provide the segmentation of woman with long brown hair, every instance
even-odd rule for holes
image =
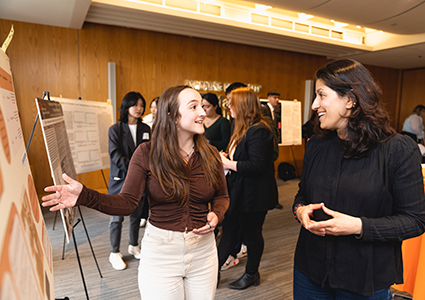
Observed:
[[[166,89],[159,99],[157,115],[154,122],[151,142],[144,143],[136,150],[130,162],[128,173],[120,195],[105,195],[89,189],[65,175],[64,178],[70,185],[47,187],[46,191],[56,193],[43,197],[44,206],[55,205],[51,211],[76,205],[84,205],[108,214],[127,215],[133,211],[145,190],[148,196],[151,213],[142,242],[141,257],[139,269],[139,288],[143,299],[214,299],[217,280],[217,253],[213,230],[223,219],[229,203],[223,169],[218,151],[208,143],[204,136],[203,121],[206,115],[202,107],[200,94],[188,86],[179,86]]]
[[[267,212],[276,206],[278,198],[273,159],[274,141],[274,136],[270,128],[265,121],[261,113],[259,102],[254,91],[246,86],[232,91],[229,104],[231,114],[235,121],[235,128],[228,147],[228,155],[222,154],[222,158],[224,169],[229,171],[227,178],[228,189],[230,198],[230,206],[222,225],[223,232],[218,249],[219,255],[219,268],[223,265],[237,242],[240,228],[243,233],[248,252],[245,272],[242,277],[230,284],[228,288],[237,289],[244,289],[252,285],[257,285],[261,282],[258,270],[264,247],[264,240],[262,234],[262,228]]]

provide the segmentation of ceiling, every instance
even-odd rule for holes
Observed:
[[[325,56],[331,59],[344,58],[354,58],[365,64],[400,69],[425,68],[425,4],[425,0],[358,0],[354,1],[340,0],[262,0],[257,1],[201,0],[70,0],[65,1],[49,0],[0,0],[0,18],[4,19],[62,27],[81,29],[88,22],[128,27],[244,44],[291,51]],[[256,2],[272,7],[262,12],[255,8]],[[311,14],[310,20],[302,21],[298,20],[298,13]],[[331,19],[340,23],[345,23],[345,27],[339,28]],[[283,28],[288,25],[293,27]]]

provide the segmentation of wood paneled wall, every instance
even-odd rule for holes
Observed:
[[[303,102],[304,96],[305,80],[313,78],[315,70],[329,61],[325,57],[203,39],[111,26],[87,23],[79,30],[0,20],[0,39],[4,41],[13,23],[15,30],[15,35],[7,51],[11,64],[25,141],[28,141],[36,114],[34,98],[42,96],[43,91],[49,91],[51,95],[75,99],[80,97],[84,100],[106,101],[108,96],[107,77],[107,62],[116,62],[117,106],[128,91],[134,90],[142,93],[148,103],[168,87],[183,84],[186,79],[225,82],[238,81],[262,85],[262,90],[259,96],[265,98],[268,90],[275,89],[280,91],[282,99],[297,99]],[[43,187],[52,183],[40,127],[38,124],[29,153],[29,158],[38,193],[43,195]],[[385,68],[371,67],[371,71],[384,90],[384,97],[394,122],[397,122],[398,92],[400,71]],[[284,160],[293,163],[293,151],[299,171],[301,174],[304,145],[292,147],[281,147],[280,155],[276,165]],[[79,177],[87,186],[98,189],[106,187],[100,172],[91,172]]]
[[[400,107],[399,123],[397,129],[401,132],[403,125],[404,121],[412,112],[415,107],[420,104],[425,106],[425,69],[419,69],[415,70],[407,70],[403,71],[403,76],[401,96],[401,101],[402,105]]]

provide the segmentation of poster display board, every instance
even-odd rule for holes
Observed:
[[[62,185],[67,183],[62,179],[62,174],[65,173],[72,178],[77,180],[76,173],[66,130],[64,118],[61,104],[57,101],[35,98],[36,104],[40,118],[41,126],[46,147],[52,177],[55,185]],[[68,244],[69,243],[72,232],[76,210],[76,207],[60,209]]]
[[[301,108],[301,102],[294,100],[279,100],[279,106],[276,110],[276,114],[279,119],[277,123],[279,135],[279,146],[302,145],[302,131]],[[267,99],[260,99],[261,104],[266,105],[268,101]]]
[[[113,106],[105,102],[69,99],[55,97],[51,97],[51,100],[59,101],[62,107],[69,143],[75,167],[77,174],[110,168],[110,162],[108,150],[108,128],[113,125]]]
[[[26,152],[14,90],[13,82],[9,59],[4,52],[0,49],[0,181],[0,300],[41,299],[54,299],[52,249],[40,207],[39,202]]]

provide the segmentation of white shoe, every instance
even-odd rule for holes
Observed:
[[[146,221],[147,223],[146,219],[143,219],[143,217],[140,221],[140,227],[145,227],[146,225]]]
[[[128,249],[128,253],[133,255],[136,259],[140,259],[141,257],[141,251],[139,246],[135,246],[129,245]]]
[[[109,261],[112,265],[112,267],[116,270],[124,270],[126,267],[126,265],[122,258],[122,257],[121,253],[113,253],[111,252],[109,257]]]
[[[247,249],[246,245],[242,244],[240,252],[237,254],[237,258],[241,258],[247,256]]]
[[[239,259],[237,258],[235,258],[232,256],[230,254],[228,258],[221,268],[221,272],[222,271],[229,269],[231,267],[235,266],[239,263]]]

